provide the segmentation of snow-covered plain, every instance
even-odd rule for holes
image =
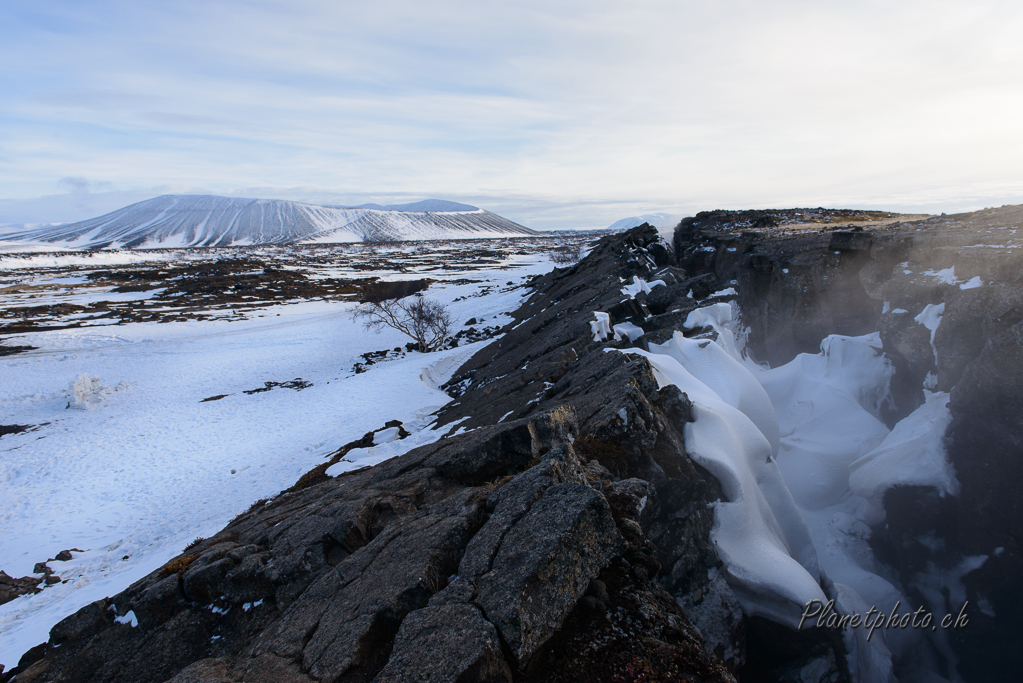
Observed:
[[[10,669],[27,649],[45,640],[53,624],[90,602],[117,593],[177,555],[195,537],[212,535],[258,499],[276,495],[338,448],[393,419],[401,420],[413,436],[349,454],[350,468],[370,464],[441,436],[430,430],[431,413],[450,399],[435,387],[486,341],[430,354],[412,352],[353,373],[361,353],[404,346],[408,339],[396,332],[368,333],[348,317],[355,303],[333,300],[279,302],[217,319],[158,323],[127,323],[35,332],[6,339],[11,344],[29,344],[39,349],[0,358],[0,423],[36,426],[29,431],[4,435],[0,441],[0,568],[15,577],[32,574],[33,566],[66,549],[82,549],[69,561],[48,563],[63,582],[0,606],[0,663]],[[463,266],[479,265],[467,251],[464,263],[449,257],[449,269],[429,271],[434,281],[426,295],[448,304],[457,324],[472,318],[489,327],[505,324],[526,290],[517,288],[526,278],[553,268],[546,254],[508,246],[467,283]],[[248,394],[268,382],[289,382],[298,378],[312,385],[300,390],[284,387]],[[67,274],[34,274],[41,283],[71,285],[82,280]],[[360,278],[372,273],[391,279],[413,279],[421,274],[357,270]],[[86,257],[69,255],[41,265],[66,267]],[[404,248],[391,253],[393,263],[404,252],[413,263],[417,252]],[[14,272],[18,281],[34,276],[24,266]],[[351,258],[335,270],[352,270]],[[75,302],[73,290],[62,300]]]

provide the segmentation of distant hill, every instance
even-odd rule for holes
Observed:
[[[611,224],[608,228],[609,230],[620,231],[627,230],[640,225],[647,223],[657,228],[673,228],[682,220],[682,215],[663,213],[650,213],[621,219]]]
[[[371,203],[352,207],[336,207],[339,208],[360,208],[392,211],[413,212],[455,212],[480,211],[478,207],[445,200],[430,199],[412,203],[380,206],[380,205]]]
[[[0,237],[4,241],[42,243],[78,249],[206,247],[281,244],[505,237],[539,234],[534,231],[490,212],[464,204],[432,199],[404,205],[348,207],[323,206],[283,200],[247,199],[202,195],[165,195],[131,205],[100,217],[74,223],[8,232]]]

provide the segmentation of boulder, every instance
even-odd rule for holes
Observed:
[[[411,613],[404,620],[395,638],[393,650],[384,669],[373,679],[375,683],[466,683],[470,681],[482,683],[511,683],[511,672],[504,658],[495,626],[485,620],[477,607],[465,604],[438,606],[429,606]]]
[[[526,514],[507,532],[493,560],[491,571],[479,578],[477,602],[511,649],[520,667],[524,667],[539,648],[555,632],[586,590],[589,584],[624,546],[606,501],[590,487],[574,483],[562,483],[548,488]]]

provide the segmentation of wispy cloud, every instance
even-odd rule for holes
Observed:
[[[86,3],[13,0],[0,9],[0,197],[36,197],[70,189],[63,178],[88,178],[124,193],[171,185],[224,193],[276,188],[294,199],[439,196],[496,207],[546,226],[606,224],[629,213],[790,204],[954,206],[978,197],[1023,202],[1023,90],[1023,5],[995,0],[972,3],[912,0],[904,3],[791,0],[523,2],[507,3],[385,1],[372,3],[242,1],[153,3],[102,0]]]

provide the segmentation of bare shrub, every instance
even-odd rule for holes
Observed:
[[[407,297],[364,302],[353,313],[353,318],[362,321],[365,328],[378,332],[385,327],[396,329],[413,339],[421,352],[429,352],[439,349],[446,340],[453,323],[451,316],[442,304],[424,297],[420,293]]]
[[[551,253],[551,261],[560,265],[565,265],[575,263],[581,258],[582,248],[582,244],[565,244],[554,249]]]

